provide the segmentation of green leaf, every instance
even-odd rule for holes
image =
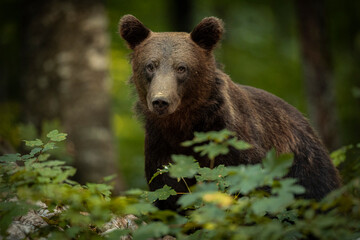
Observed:
[[[202,198],[205,194],[214,192],[218,190],[218,185],[217,187],[216,183],[210,182],[212,183],[205,183],[197,184],[194,189],[193,193],[189,194],[184,194],[186,195],[181,196],[177,202],[179,204],[184,208],[185,208],[196,205],[202,202]]]
[[[339,166],[341,163],[345,161],[346,157],[346,155],[347,151],[353,148],[353,145],[349,145],[340,148],[334,151],[330,154],[331,160],[332,158],[333,163],[335,166]]]
[[[22,156],[21,159],[21,160],[26,161],[29,159],[34,157],[34,156],[30,154],[26,154]]]
[[[55,141],[57,142],[65,140],[67,135],[66,133],[59,133],[58,130],[55,130],[51,131],[51,132],[47,134],[47,136],[51,141]]]
[[[111,193],[111,191],[113,188],[112,186],[105,184],[99,184],[91,183],[87,183],[86,185],[91,193],[100,194],[104,195],[106,197],[110,197]]]
[[[136,240],[147,240],[153,238],[159,238],[169,233],[170,230],[168,226],[163,223],[159,222],[153,222],[146,225],[141,225],[137,230],[133,232],[133,239]]]
[[[37,176],[37,181],[40,183],[50,183],[51,181],[52,180],[48,177],[39,176],[38,178]]]
[[[230,131],[226,129],[224,129],[220,131],[210,131],[209,134],[210,139],[215,141],[218,142],[222,142],[229,138],[229,137],[237,135],[235,133]]]
[[[164,200],[168,199],[171,195],[175,195],[177,194],[175,190],[170,187],[166,185],[164,185],[163,188],[159,189],[153,192],[148,192],[148,193],[147,197],[150,202],[154,202],[158,199],[160,200]]]
[[[67,164],[63,161],[57,160],[52,160],[50,161],[43,162],[41,163],[37,163],[42,167],[48,167],[61,166]]]
[[[239,150],[245,150],[251,148],[252,146],[244,141],[239,140],[236,138],[232,138],[228,140],[227,139],[227,143],[228,145],[233,147]]]
[[[30,141],[24,140],[26,146],[33,147],[42,146],[43,144],[43,142],[39,139],[35,139],[37,140]]]
[[[305,192],[304,186],[296,185],[296,179],[288,178],[280,180],[277,186],[272,188],[272,194],[275,195],[268,198],[259,198],[254,201],[251,207],[256,215],[262,216],[266,213],[270,213],[275,214],[286,210],[286,208],[290,206],[295,200],[294,194],[301,194]]]
[[[117,175],[118,174],[114,174],[107,176],[103,178],[104,182],[109,182],[116,179]]]
[[[263,216],[267,213],[276,213],[285,210],[285,207],[287,207],[289,202],[291,203],[294,199],[292,195],[283,195],[280,199],[280,197],[256,198],[255,200],[251,206],[251,209],[255,212],[253,213],[259,216]]]
[[[286,175],[288,172],[293,162],[293,155],[291,154],[283,154],[277,157],[276,155],[276,151],[273,149],[267,153],[266,158],[262,161],[263,165],[266,172],[268,172],[268,176],[267,177],[272,179],[276,177],[276,178],[280,178]]]
[[[6,154],[2,156],[0,156],[0,162],[13,162],[20,161],[21,159],[21,155],[18,153],[14,154]]]
[[[75,238],[78,233],[82,231],[81,227],[77,226],[72,226],[74,227],[71,227],[65,230],[65,231],[67,235],[68,236],[73,239]]]
[[[144,192],[144,190],[140,189],[136,188],[138,189],[132,189],[125,191],[125,192],[124,194],[128,196],[129,195],[139,196],[143,194]]]
[[[176,155],[172,155],[173,164],[169,166],[169,173],[171,177],[179,179],[182,178],[192,178],[197,172],[199,168],[199,166],[198,162],[196,162],[192,156]]]
[[[247,194],[252,191],[259,187],[264,186],[264,182],[266,177],[266,172],[262,168],[260,164],[254,165],[240,165],[236,167],[228,167],[229,173],[228,177],[226,179],[230,185],[229,188],[229,192],[232,194],[238,193]]]
[[[38,173],[42,176],[44,177],[48,177],[50,178],[55,177],[60,174],[61,174],[61,171],[58,169],[46,168],[42,168],[40,164],[38,163],[34,163],[33,166],[36,169],[38,169]]]
[[[122,238],[122,237],[127,235],[131,232],[130,231],[129,229],[116,229],[114,230],[109,232],[105,234],[105,238],[108,240],[114,240],[125,239],[127,238]]]
[[[45,152],[49,150],[52,150],[56,148],[55,145],[55,143],[53,142],[49,142],[45,144],[44,147],[43,152]]]
[[[50,156],[51,155],[47,153],[43,153],[38,156],[38,160],[41,162],[48,160],[48,159]]]
[[[65,179],[64,182],[68,184],[76,186],[74,185],[78,185],[79,184],[75,181],[69,179]],[[69,175],[69,176],[73,176],[76,172],[76,169],[74,169],[74,174],[73,175]]]
[[[33,148],[31,152],[30,153],[31,156],[33,156],[40,152],[41,152],[42,148],[36,147],[38,148]]]
[[[186,239],[189,240],[206,240],[210,239],[210,238],[208,233],[210,232],[206,229],[202,229],[198,230],[194,233],[189,235]]]
[[[208,144],[194,147],[194,151],[196,152],[200,152],[200,155],[203,156],[207,155],[210,159],[215,159],[215,157],[221,154],[226,155],[229,151],[228,145],[211,142]]]
[[[200,168],[199,167],[198,174],[200,174],[196,176],[197,181],[216,181],[221,179],[225,177],[228,173],[227,169],[224,165],[220,165],[212,169],[206,167]]]
[[[74,176],[76,172],[76,169],[72,167],[68,167],[70,168],[62,172],[63,173],[59,175],[54,178],[53,181],[55,183],[59,183],[66,182],[71,184],[74,185],[77,183],[68,179],[68,178]]]
[[[302,186],[297,184],[297,179],[291,178],[285,178],[287,179],[282,179],[279,181],[279,185],[276,185],[278,186],[272,188],[272,192],[274,195],[278,195],[281,196],[286,194],[290,194],[294,195],[297,194],[301,194],[305,193],[305,188]]]
[[[126,206],[125,213],[128,214],[133,214],[138,216],[147,214],[153,212],[157,211],[158,209],[150,203],[134,203],[136,204],[131,204]]]
[[[195,222],[199,224],[214,223],[220,223],[224,221],[225,219],[226,214],[225,214],[224,210],[221,209],[212,204],[210,204],[202,207],[192,212],[190,218]]]
[[[231,136],[235,136],[236,135],[232,132],[226,129],[219,131],[199,132],[195,132],[194,135],[194,139],[182,143],[182,146],[188,147],[193,145],[196,144],[205,142],[210,141],[214,141],[219,143],[222,142],[227,139]]]
[[[162,169],[158,169],[156,173],[154,173],[154,174],[150,180],[149,180],[148,184],[150,184],[154,178],[158,177],[157,176],[162,174],[165,173],[169,172],[169,167],[171,164],[171,163],[168,165],[164,166],[164,168]]]
[[[292,209],[292,210],[283,211],[276,215],[277,218],[280,222],[287,221],[295,222],[297,219],[299,215],[297,210]]]
[[[227,167],[224,166],[224,165],[220,165],[212,169],[205,167],[199,169],[198,174],[200,174],[195,176],[195,177],[198,182],[209,181],[215,181],[217,185],[221,191],[225,191],[225,190],[229,185],[229,184],[225,177],[226,175],[227,177],[228,173]]]

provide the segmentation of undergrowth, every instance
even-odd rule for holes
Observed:
[[[304,188],[296,183],[295,179],[285,177],[293,160],[292,155],[277,156],[274,150],[269,151],[261,164],[226,167],[222,165],[216,166],[216,156],[227,153],[230,147],[246,149],[252,146],[235,138],[232,133],[226,130],[218,132],[196,133],[194,139],[182,144],[189,147],[195,145],[194,150],[203,156],[208,156],[211,168],[200,167],[197,161],[190,156],[174,155],[172,163],[158,170],[153,179],[162,174],[167,174],[186,184],[186,178],[196,178],[197,182],[196,186],[188,186],[188,193],[178,193],[167,185],[153,192],[133,188],[120,196],[111,196],[112,187],[110,183],[114,176],[104,178],[104,183],[98,184],[90,183],[82,185],[70,179],[77,171],[62,161],[52,159],[49,153],[61,141],[65,140],[66,134],[53,130],[48,134],[46,143],[38,139],[24,142],[31,149],[28,155],[8,154],[0,157],[0,235],[7,238],[9,226],[20,216],[24,216],[30,209],[37,210],[39,200],[46,205],[49,212],[61,209],[60,213],[50,218],[42,217],[48,224],[28,234],[29,240],[44,237],[48,239],[118,239],[122,236],[130,236],[136,240],[158,238],[168,235],[181,239],[307,239],[358,239],[360,235],[360,180],[356,174],[341,188],[331,193],[320,201],[298,199],[293,196],[304,193]],[[116,216],[124,216],[128,214],[136,215],[138,228],[119,229],[103,234],[103,225]],[[153,203],[178,194],[182,195],[178,201],[182,215],[172,211],[157,209]],[[346,163],[346,153],[349,148],[357,148],[353,146],[343,148],[333,153],[332,157],[337,165]]]

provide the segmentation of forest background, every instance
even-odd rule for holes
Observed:
[[[117,189],[122,190],[136,187],[145,188],[143,143],[144,133],[141,124],[133,114],[132,106],[136,99],[133,88],[127,83],[131,73],[129,58],[130,51],[118,34],[118,21],[123,14],[133,14],[153,31],[190,31],[205,16],[216,16],[224,20],[226,32],[221,45],[216,51],[217,61],[223,64],[225,71],[235,82],[260,88],[279,96],[294,106],[309,118],[330,151],[346,145],[360,142],[360,1],[296,1],[224,0],[148,1],[84,0],[42,1],[2,0],[0,4],[0,154],[25,151],[22,139],[44,138],[46,133],[55,128],[69,134],[67,144],[56,153],[57,157],[72,164],[78,169],[76,177],[79,182],[97,181],[104,176],[115,173],[119,176]]]

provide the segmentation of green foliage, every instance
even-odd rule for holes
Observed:
[[[188,193],[178,193],[168,185],[153,192],[132,189],[117,197],[111,196],[111,186],[105,183],[98,184],[90,183],[83,186],[69,179],[75,173],[75,169],[66,165],[63,161],[52,159],[48,152],[67,136],[55,130],[47,134],[47,140],[24,141],[26,145],[32,148],[27,155],[11,154],[0,156],[0,235],[6,236],[8,228],[13,221],[24,215],[31,209],[40,209],[35,203],[41,201],[47,205],[47,210],[54,213],[53,217],[42,217],[48,225],[30,234],[30,238],[51,237],[51,239],[118,239],[122,236],[131,235],[133,239],[143,240],[171,235],[179,239],[303,239],[311,238],[322,239],[356,239],[360,237],[360,179],[356,176],[341,188],[331,193],[319,202],[309,200],[297,199],[293,196],[304,193],[304,188],[296,183],[295,179],[285,178],[292,161],[292,155],[277,155],[275,150],[271,150],[260,164],[228,167],[221,165],[211,168],[201,167],[193,157],[178,155],[171,156],[173,161],[155,174],[153,179],[162,174],[168,174],[172,177],[187,184],[188,178],[196,178],[197,182],[196,186],[188,186]],[[220,132],[196,133],[194,139],[183,144],[189,146],[195,146],[199,153],[205,155],[216,163],[216,157],[225,153],[225,148],[247,149],[249,145],[237,140],[229,130]],[[119,229],[101,234],[104,227],[114,216],[123,216],[127,214],[135,214],[137,227]],[[179,194],[178,204],[183,215],[167,210],[159,210],[152,204],[158,200],[164,200]],[[347,162],[347,152],[356,147],[342,149],[332,154],[334,161],[340,157],[340,166]],[[209,144],[221,145],[210,150]],[[105,177],[104,182],[110,181],[114,176]]]
[[[350,145],[342,147],[332,153],[331,152],[331,157],[335,165],[337,165],[341,173],[343,180],[344,183],[347,183],[351,181],[355,178],[359,176],[360,176],[360,145],[359,143],[356,145]]]
[[[55,148],[57,143],[66,139],[66,135],[55,130],[47,134],[47,142],[37,139],[33,141],[25,141],[26,146],[32,147],[30,153],[25,155],[15,154],[8,154],[0,157],[0,234],[5,237],[8,228],[11,223],[20,216],[25,215],[29,209],[39,209],[34,204],[39,201],[44,202],[47,206],[48,210],[54,213],[54,217],[50,219],[44,218],[48,225],[47,230],[51,229],[52,239],[67,239],[80,237],[87,239],[99,238],[97,233],[98,229],[116,213],[126,213],[127,207],[140,202],[136,199],[119,197],[115,198],[110,198],[112,187],[106,184],[97,184],[89,183],[83,186],[69,179],[77,171],[72,167],[66,166],[64,162],[59,160],[51,159],[48,153],[50,150]],[[35,235],[47,236],[49,231],[43,231],[32,233]],[[61,214],[56,214],[61,208]],[[147,213],[150,211],[142,211]],[[105,180],[110,180],[110,177]]]
[[[202,143],[202,145],[193,147],[195,152],[199,152],[201,156],[207,156],[210,160],[210,167],[213,168],[214,164],[215,157],[221,154],[226,155],[229,151],[229,147],[233,147],[239,150],[245,150],[251,147],[247,142],[241,141],[237,140],[237,139],[233,133],[226,129],[218,132],[212,131],[205,133],[195,132],[194,134],[195,136],[193,140],[187,141],[181,144],[186,147]]]
[[[151,224],[145,225],[140,226],[138,230],[134,233],[133,238],[135,240],[145,240],[150,239],[154,237],[160,237],[165,235],[169,233],[169,226],[163,223],[159,222],[152,222]]]
[[[155,190],[157,191],[144,193],[145,198],[151,202],[155,202],[157,200],[165,200],[172,195],[176,195],[177,193],[170,187],[166,185],[163,186],[165,187]]]
[[[200,155],[203,156],[207,155],[210,159],[214,159],[217,156],[221,154],[226,155],[229,151],[229,147],[233,147],[239,150],[244,150],[250,148],[251,146],[245,142],[237,140],[234,134],[226,129],[218,132],[212,131],[206,133],[196,132],[194,134],[195,136],[193,140],[187,141],[181,144],[186,147],[201,143],[208,143],[199,146],[195,146],[194,149],[195,152],[200,152]]]
[[[169,175],[174,178],[177,178],[179,182],[180,180],[178,179],[183,178],[190,178],[194,176],[199,168],[200,167],[198,163],[191,156],[173,155],[172,158],[174,164],[169,165]]]

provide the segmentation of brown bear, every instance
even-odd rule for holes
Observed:
[[[148,182],[155,172],[164,165],[170,164],[172,154],[193,154],[191,149],[181,147],[181,143],[194,137],[193,133],[227,129],[236,133],[238,138],[252,144],[251,150],[242,151],[231,149],[230,154],[216,158],[216,164],[233,165],[259,163],[268,151],[274,147],[278,153],[285,153],[292,152],[294,156],[294,162],[287,176],[297,178],[299,183],[306,188],[305,198],[320,199],[334,189],[340,186],[340,178],[337,170],[333,165],[325,148],[307,121],[299,111],[281,99],[265,91],[251,87],[235,84],[223,71],[218,68],[212,52],[219,41],[224,30],[222,21],[215,17],[204,18],[193,30],[190,34],[181,32],[167,32],[161,33],[153,32],[143,25],[138,19],[131,15],[124,15],[120,21],[119,32],[133,51],[131,55],[131,62],[133,73],[131,82],[135,85],[139,99],[135,108],[139,115],[143,117],[145,124],[145,167],[146,177]],[[166,184],[172,187],[178,192],[187,192],[187,187],[182,183],[164,174],[155,178],[149,185],[150,190],[155,190],[162,187]],[[158,206],[163,209],[176,209],[176,197],[165,201],[159,201]],[[209,166],[209,162],[205,159],[198,159],[201,166]],[[195,184],[194,180],[189,184]]]

